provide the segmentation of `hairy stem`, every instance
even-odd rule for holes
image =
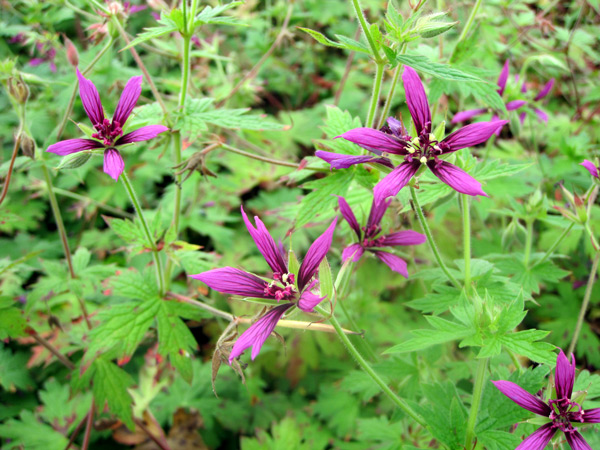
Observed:
[[[120,209],[112,207],[94,199],[93,198],[84,196],[71,191],[55,187],[54,188],[54,192],[59,195],[67,197],[83,202],[88,202],[94,205],[98,208],[119,216],[128,218],[133,219],[134,215]]]
[[[432,251],[439,265],[450,281],[456,288],[461,289],[461,286],[453,275],[452,275],[443,261],[434,240],[433,236],[425,218],[421,207],[418,200],[415,188],[413,186],[409,186],[413,203],[422,229],[426,235],[428,244]]]
[[[567,235],[568,235],[574,226],[576,224],[572,222],[555,241],[542,258],[532,265],[532,268],[544,262],[553,254],[556,249]]]
[[[573,353],[580,334],[589,303],[600,260],[600,252],[597,252],[594,259],[587,283],[583,301],[582,303],[574,333],[568,350],[567,356],[569,356]]]
[[[457,41],[449,58],[449,62],[452,63],[457,49],[460,45],[466,38],[468,33],[472,26],[476,15],[483,0],[476,0],[476,2],[472,9],[470,14],[464,27]]]
[[[32,330],[32,336],[35,341],[39,344],[46,348],[51,353],[66,367],[70,370],[75,370],[75,365],[71,361],[62,354],[51,344],[34,330]]]
[[[223,142],[220,146],[224,149],[231,152],[253,159],[260,161],[265,162],[276,165],[293,168],[300,169],[300,164],[283,161],[257,155],[241,150],[224,143]],[[326,169],[316,168],[310,167],[302,167],[303,170],[324,171],[329,171]]]
[[[371,35],[368,24],[365,18],[362,10],[360,4],[359,0],[352,0],[352,2],[356,15],[367,40],[371,49],[372,54],[376,61],[380,61],[379,53],[376,45]]]
[[[203,309],[218,317],[220,317],[230,322],[235,320],[235,316],[229,313],[222,311],[207,304],[183,295],[178,294],[171,292],[167,292],[167,297]]]
[[[321,305],[314,308],[321,314],[326,317],[334,328],[339,338],[352,356],[360,366],[381,389],[391,399],[393,403],[423,427],[428,427],[425,419],[411,407],[408,403],[393,392],[362,356],[354,346],[338,322],[333,313],[329,314]]]
[[[371,96],[370,105],[366,122],[366,125],[372,128],[375,127],[376,123],[377,112],[379,104],[381,87],[383,78],[384,69],[385,63],[378,63],[376,66],[376,72],[373,84],[372,94]]]
[[[463,217],[463,237],[464,259],[464,284],[466,292],[468,293],[470,289],[471,279],[471,233],[470,212],[469,197],[465,194],[460,194]]]
[[[5,178],[4,183],[0,197],[0,206],[5,198],[7,194],[9,188],[15,161],[20,147],[21,139],[21,132],[20,130],[15,138],[14,145],[7,174]]]
[[[533,236],[533,226],[534,220],[528,219],[526,223],[526,237],[524,253],[524,267],[528,268],[530,260],[532,246]]]
[[[66,231],[58,203],[55,195],[51,178],[49,171],[44,162],[42,161],[41,167],[43,172],[47,187],[51,207],[57,227],[63,248],[69,271],[71,278],[76,278],[72,262],[71,254]]]
[[[82,450],[88,450],[89,446],[94,415],[95,405],[94,399],[92,399],[92,403],[87,418],[86,426],[82,446]]]
[[[164,278],[161,259],[155,242],[153,238],[136,194],[125,171],[122,171],[121,178],[136,212],[138,218],[142,224],[142,228],[146,237],[147,243],[152,252],[156,273],[157,282],[161,296],[164,292]]]
[[[391,107],[400,75],[402,72],[403,65],[399,63],[398,64],[395,69],[392,81],[390,87],[379,122],[377,128],[381,128],[383,126],[388,115]],[[400,53],[404,54],[408,45],[404,44],[403,43]]]
[[[486,375],[488,358],[483,358],[478,361],[476,373],[470,412],[469,413],[466,432],[466,441],[465,450],[471,450],[473,447],[473,440],[475,436],[474,432],[481,401]]]

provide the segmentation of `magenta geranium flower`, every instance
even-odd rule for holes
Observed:
[[[588,170],[593,177],[598,178],[599,178],[599,168],[592,162],[588,160],[584,160],[580,165],[581,165]]]
[[[544,111],[533,104],[533,102],[538,102],[548,95],[552,88],[555,80],[552,78],[535,97],[532,102],[521,99],[512,100],[505,103],[507,111],[517,110],[526,105],[532,108],[540,120],[547,122],[549,117]],[[459,112],[452,118],[452,123],[458,123],[466,121],[489,111],[489,108],[478,108],[465,111]],[[509,60],[507,59],[500,74],[497,82],[498,88],[497,92],[501,97],[504,95],[509,75]],[[527,93],[527,88],[525,82],[523,82],[519,91],[523,94]],[[522,125],[527,115],[524,111],[519,114],[520,121]],[[491,120],[496,121],[500,120],[497,112],[495,112]],[[515,83],[518,84],[519,80],[519,75],[515,75]],[[498,135],[500,130],[498,130]]]
[[[377,202],[373,201],[366,226],[361,228],[352,210],[345,199],[339,195],[338,200],[341,214],[348,223],[358,238],[358,242],[352,244],[344,249],[342,255],[342,260],[345,261],[350,258],[355,262],[359,261],[365,251],[371,252],[387,265],[392,270],[408,278],[407,263],[398,256],[381,249],[388,247],[418,245],[426,242],[426,235],[410,230],[400,231],[380,236],[382,230],[381,221],[391,201],[387,200]]]
[[[493,381],[494,385],[505,395],[521,407],[543,417],[549,421],[528,437],[515,450],[543,450],[558,430],[562,431],[567,441],[573,450],[592,450],[583,437],[577,430],[574,424],[587,423],[600,423],[600,408],[584,410],[579,404],[571,400],[575,378],[575,361],[573,355],[570,364],[562,349],[557,358],[555,373],[555,384],[556,398],[545,401],[538,396],[534,396],[513,382],[507,381]]]
[[[340,136],[378,155],[378,159],[368,156],[353,156],[317,151],[315,155],[331,163],[333,167],[348,167],[354,164],[369,162],[392,163],[387,159],[381,162],[381,157],[385,153],[404,157],[404,161],[378,183],[374,189],[375,198],[380,201],[388,197],[397,195],[423,164],[443,182],[458,192],[474,196],[487,196],[479,182],[458,167],[438,158],[456,151],[484,142],[508,121],[482,122],[468,125],[452,133],[440,141],[432,134],[431,113],[423,85],[416,71],[410,67],[406,66],[402,77],[408,106],[417,134],[413,139],[399,120],[388,118],[388,124],[380,130],[368,128],[358,128],[350,130]]]
[[[104,171],[116,181],[124,169],[124,161],[117,148],[122,145],[153,139],[159,134],[168,130],[167,126],[159,125],[151,125],[142,127],[123,135],[123,128],[137,102],[141,92],[142,76],[132,77],[127,83],[120,98],[112,120],[105,118],[102,104],[97,90],[94,84],[85,78],[77,68],[80,96],[85,110],[96,132],[92,135],[92,139],[71,139],[58,142],[48,147],[47,151],[63,156],[81,151],[104,148]]]
[[[333,221],[326,231],[313,242],[300,266],[297,276],[290,272],[282,249],[277,245],[262,221],[255,216],[256,228],[252,225],[242,207],[241,211],[244,221],[249,232],[273,273],[269,282],[255,275],[233,267],[227,267],[215,269],[190,276],[203,282],[213,289],[222,293],[247,297],[277,300],[281,305],[275,307],[261,317],[238,338],[233,347],[229,357],[230,362],[241,355],[247,348],[252,347],[251,357],[253,361],[258,354],[262,346],[284,314],[294,306],[305,312],[314,312],[314,307],[326,298],[313,292],[317,284],[315,276],[321,262],[325,257],[331,245],[337,219]]]

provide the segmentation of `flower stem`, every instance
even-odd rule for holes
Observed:
[[[380,387],[382,391],[388,395],[392,402],[423,427],[428,427],[425,419],[418,413],[404,400],[391,390],[367,362],[353,345],[349,338],[345,333],[333,313],[329,314],[323,307],[318,306],[314,308],[325,317],[327,317],[329,321],[334,328],[339,338],[359,365],[371,378]]]
[[[469,197],[465,194],[460,194],[463,217],[463,236],[464,258],[464,284],[466,292],[468,293],[470,289],[471,279],[471,233],[470,212]]]
[[[356,15],[367,40],[371,49],[372,55],[378,63],[380,59],[378,50],[376,45],[371,35],[368,24],[365,18],[362,10],[360,4],[359,0],[352,0],[352,2]]]
[[[373,85],[373,88],[370,102],[370,106],[366,122],[366,125],[372,128],[374,128],[376,124],[376,119],[380,96],[381,87],[383,76],[384,69],[385,63],[378,63],[376,66],[376,73]]]
[[[417,197],[416,191],[413,186],[409,186],[414,207],[420,222],[421,227],[426,235],[428,244],[432,251],[439,265],[450,281],[457,289],[461,289],[461,286],[456,279],[449,271],[442,259],[434,240],[433,236],[425,218]]]
[[[53,188],[51,177],[48,169],[43,161],[42,162],[41,167],[43,172],[47,187],[51,207],[55,220],[61,241],[71,278],[75,278],[76,276],[73,266],[70,249],[64,224],[58,203]]]
[[[132,219],[134,215],[120,209],[112,207],[94,199],[93,198],[84,196],[71,191],[55,187],[54,188],[54,192],[59,195],[67,197],[86,203],[90,203],[96,206],[97,208],[106,210],[106,211],[119,216]]]
[[[570,356],[573,352],[580,334],[583,323],[587,310],[596,276],[598,270],[598,266],[600,261],[600,252],[597,252],[595,257],[593,261],[592,268],[590,272],[583,301],[577,321],[576,327],[569,347],[567,355]]]
[[[457,49],[460,45],[466,38],[468,33],[472,26],[476,15],[483,0],[476,0],[476,2],[472,9],[470,14],[464,27],[457,41],[449,58],[449,63],[452,63]]]
[[[531,268],[535,267],[540,264],[544,262],[553,254],[556,249],[573,228],[576,223],[572,222],[555,241],[542,258],[532,265]]]
[[[15,161],[20,147],[21,139],[21,130],[19,130],[15,138],[14,143],[12,155],[10,161],[8,170],[0,196],[0,206],[5,198],[7,194],[9,188],[14,166]]]
[[[377,129],[383,126],[388,115],[395,92],[396,87],[401,71],[402,67],[399,63],[394,72],[390,87],[380,118]]]
[[[39,344],[46,348],[51,353],[66,367],[70,370],[74,370],[75,366],[70,360],[61,353],[50,343],[40,335],[34,330],[32,330],[32,336],[35,341]]]
[[[529,264],[532,246],[533,234],[533,220],[528,219],[526,223],[526,237],[524,253],[524,264],[525,268],[528,268]]]
[[[271,164],[299,169],[300,169],[300,164],[285,161],[277,160],[262,156],[253,154],[236,148],[224,143],[219,146],[226,150],[249,158],[264,162],[267,162]],[[302,167],[303,170],[323,171],[328,171],[328,169],[315,168],[311,167]]]
[[[121,178],[130,198],[141,224],[145,235],[146,235],[147,243],[152,252],[156,272],[156,276],[160,294],[162,296],[164,292],[164,279],[161,259],[157,248],[147,223],[135,192],[125,171],[122,171]]]
[[[481,401],[487,369],[488,358],[481,358],[478,362],[472,400],[467,425],[465,450],[471,450],[473,447],[473,440],[475,436],[474,432]]]

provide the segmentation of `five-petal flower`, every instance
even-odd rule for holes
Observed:
[[[416,71],[407,65],[402,76],[409,111],[418,137],[411,137],[400,121],[388,117],[388,123],[380,130],[368,128],[358,128],[350,130],[340,136],[380,156],[386,154],[396,155],[404,157],[404,161],[396,167],[375,186],[374,191],[375,198],[379,201],[391,196],[395,196],[404,187],[423,165],[433,172],[440,180],[458,192],[474,196],[487,196],[480,183],[461,169],[438,157],[484,142],[508,121],[481,122],[468,125],[452,133],[440,141],[432,134],[431,113],[423,85]],[[335,159],[330,152],[319,152],[315,155],[332,163],[332,167],[346,167],[353,164],[374,161],[360,160],[361,157],[338,155]],[[362,158],[373,158],[368,156]]]
[[[426,235],[410,230],[400,231],[380,236],[382,229],[380,223],[392,200],[377,201],[373,200],[366,226],[361,228],[352,210],[345,199],[339,195],[338,200],[341,214],[358,237],[358,242],[350,245],[343,250],[342,257],[343,262],[351,258],[353,262],[357,262],[366,251],[370,251],[394,271],[408,278],[407,264],[403,259],[396,255],[380,249],[388,247],[418,245],[426,242]]]
[[[215,269],[190,276],[203,282],[213,289],[221,293],[255,298],[272,299],[286,302],[268,311],[244,332],[235,343],[229,357],[230,362],[241,355],[247,348],[252,347],[251,358],[254,359],[284,313],[294,306],[306,312],[313,312],[315,307],[325,298],[312,292],[318,282],[314,278],[321,262],[325,257],[331,245],[337,219],[332,222],[326,231],[313,242],[300,266],[297,276],[290,272],[281,249],[278,247],[262,221],[255,216],[256,227],[253,226],[242,207],[241,212],[246,226],[258,249],[273,272],[272,281],[268,282],[255,275],[233,267],[227,267]]]
[[[98,92],[94,84],[83,76],[77,68],[80,96],[85,110],[96,132],[92,135],[92,139],[68,139],[49,146],[47,151],[63,156],[81,151],[104,148],[104,171],[116,181],[124,169],[124,161],[116,147],[131,143],[149,140],[154,138],[159,134],[168,130],[167,126],[159,125],[151,125],[142,127],[123,135],[123,128],[137,102],[141,92],[142,76],[132,77],[127,83],[120,98],[112,120],[105,118],[104,111]]]
[[[579,404],[571,400],[575,378],[575,361],[572,355],[571,364],[561,349],[557,359],[555,374],[555,382],[556,398],[545,401],[538,397],[533,395],[511,381],[493,381],[494,385],[505,395],[521,407],[538,415],[548,418],[548,422],[542,426],[521,443],[516,450],[543,450],[558,430],[563,432],[567,441],[573,450],[593,450],[573,425],[573,423],[600,423],[600,408],[583,410]]]

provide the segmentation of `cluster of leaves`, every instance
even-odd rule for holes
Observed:
[[[23,125],[10,90],[0,95],[2,155],[0,177],[7,180],[14,136],[25,130],[34,142],[34,157],[17,155],[8,195],[0,206],[0,430],[2,448],[63,449],[94,412],[91,448],[155,448],[148,434],[164,439],[169,448],[318,449],[458,449],[464,446],[476,361],[489,357],[488,379],[512,380],[533,393],[547,386],[556,346],[567,348],[572,339],[595,251],[583,224],[572,225],[554,208],[565,206],[555,182],[578,194],[589,188],[589,175],[576,165],[591,155],[597,141],[598,57],[595,3],[483,3],[471,32],[465,38],[459,33],[469,18],[471,4],[446,12],[390,0],[382,13],[378,0],[360,2],[369,12],[371,41],[357,35],[352,1],[201,4],[193,18],[188,16],[189,3],[131,13],[124,5],[75,0],[68,2],[12,2],[1,20],[0,79],[5,87],[20,76],[30,88]],[[364,336],[349,336],[384,381],[428,421],[426,430],[394,407],[331,334],[278,328],[287,345],[269,338],[259,357],[246,368],[245,385],[225,366],[212,386],[216,368],[209,363],[225,332],[237,337],[236,327],[183,299],[191,297],[240,317],[255,315],[257,306],[231,301],[185,276],[228,264],[263,273],[261,258],[240,219],[239,206],[260,215],[273,235],[302,255],[322,224],[336,216],[337,195],[343,195],[364,224],[380,172],[363,164],[335,172],[314,156],[315,149],[360,156],[363,149],[336,136],[362,125],[376,64],[391,71],[408,64],[424,77],[437,122],[445,120],[449,131],[452,113],[471,108],[488,108],[511,119],[510,129],[485,147],[456,152],[452,161],[484,184],[491,197],[472,201],[472,293],[452,286],[426,246],[407,248],[402,255],[410,262],[410,280],[394,276],[375,259],[363,258],[338,295],[335,311],[345,327],[364,331]],[[172,130],[159,139],[127,149],[127,167],[148,221],[149,233],[170,267],[169,296],[159,293],[144,224],[131,208],[126,190],[103,175],[92,152],[52,161],[43,151],[55,138],[70,104],[75,74],[62,36],[68,36],[77,46],[80,68],[94,63],[91,74],[109,111],[114,109],[122,81],[141,72],[131,51],[140,56],[167,104],[166,112],[145,81],[143,94],[127,128],[165,122]],[[450,273],[461,283],[464,279],[461,213],[455,192],[428,173],[419,179],[419,198]],[[489,450],[512,450],[533,430],[528,414],[486,382],[475,429],[478,445]],[[558,81],[547,106],[549,124],[520,123],[515,112],[508,113],[494,83],[505,59],[535,88],[553,76]],[[598,304],[593,300],[575,350],[580,369],[575,390],[587,390],[586,408],[600,405]],[[382,224],[385,230],[421,229],[407,188],[399,193]],[[181,64],[186,39],[192,39],[190,82],[184,107],[175,106],[181,91]],[[401,89],[386,75],[381,93],[393,92],[389,113],[407,120],[409,116]],[[78,99],[63,137],[92,136]],[[184,167],[192,175],[178,186],[169,153],[176,136],[182,140]],[[350,228],[339,225],[329,259],[334,273],[340,269],[340,249],[352,239]],[[55,224],[55,206],[61,210],[72,255],[72,277]],[[600,230],[600,209],[592,204],[587,227]],[[180,230],[173,229],[171,212],[181,192]],[[583,432],[592,448],[600,447],[598,433]],[[322,290],[332,293],[335,287],[322,279]],[[126,43],[118,27],[135,36]],[[545,254],[561,238],[552,258]],[[86,29],[102,42],[92,43]],[[100,55],[109,38],[115,42]]]

